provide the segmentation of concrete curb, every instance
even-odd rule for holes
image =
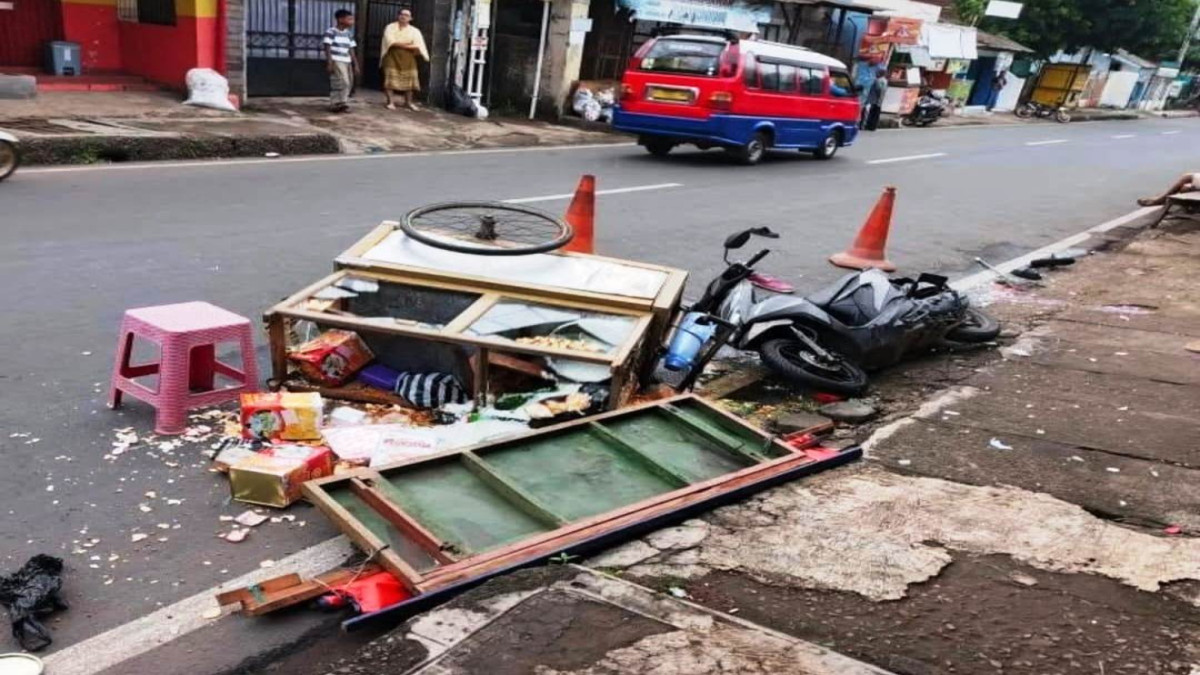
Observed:
[[[1072,112],[1071,123],[1078,122],[1110,121],[1121,120],[1136,120],[1143,119],[1145,115],[1132,111],[1116,111],[1112,112]],[[1037,120],[994,123],[986,121],[982,117],[979,121],[968,117],[959,117],[961,121],[953,124],[937,123],[926,128],[988,127],[1009,126],[1022,126],[1033,124],[1052,123],[1052,120]],[[899,116],[881,117],[879,124],[879,129],[896,129],[903,128],[900,123]]]
[[[287,155],[337,154],[341,151],[337,140],[333,135],[324,133],[303,134],[228,136],[187,135],[173,136],[86,136],[26,137],[22,139],[22,151],[25,165],[63,165],[111,162],[210,159],[242,157],[261,157],[268,153]]]

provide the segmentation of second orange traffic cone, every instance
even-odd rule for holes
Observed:
[[[893,263],[886,259],[885,248],[890,227],[896,191],[896,187],[888,186],[872,210],[849,250],[830,256],[829,261],[836,266],[853,269],[877,268],[887,272],[895,271],[896,267]]]
[[[590,254],[594,253],[595,180],[594,175],[583,175],[565,216],[565,221],[574,229],[574,235],[572,239],[562,250]]]

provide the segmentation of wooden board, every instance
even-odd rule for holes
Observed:
[[[549,427],[528,435],[306,483],[304,493],[354,541],[370,552],[418,596],[533,561],[597,538],[619,536],[622,530],[804,471],[835,465],[857,456],[858,449],[823,454],[792,448],[690,394]],[[363,500],[361,482],[370,481],[374,487],[369,500]]]
[[[215,597],[219,606],[237,605],[240,612],[249,616],[258,616],[302,603],[328,593],[333,588],[347,584],[357,579],[376,574],[384,570],[373,564],[366,564],[360,569],[337,569],[319,575],[309,580],[304,580],[297,574],[292,573],[265,580],[257,584],[220,593]]]

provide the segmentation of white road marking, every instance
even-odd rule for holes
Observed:
[[[880,159],[867,161],[866,164],[872,165],[928,159],[946,156],[948,153],[933,153],[900,157]]]
[[[681,183],[665,183],[661,184],[657,184],[600,190],[595,192],[596,196],[629,193],[682,187]],[[565,193],[559,194],[502,200],[506,203],[520,204],[569,199],[573,197],[575,193]]]
[[[252,158],[185,161],[168,161],[76,166],[35,167],[19,170],[22,175],[45,173],[59,173],[122,170],[152,170],[178,168],[187,169],[266,164],[283,164],[317,162],[356,161],[415,158],[445,156],[540,152],[559,150],[580,150],[606,148],[631,147],[635,143],[601,143],[597,144],[530,146],[512,148],[494,148],[438,151],[386,153],[355,155],[344,155],[340,154],[293,156],[274,158]]]
[[[1056,144],[1067,143],[1069,139],[1053,139],[1055,140],[1050,140],[1027,142],[1024,144],[1027,146],[1038,146]]]
[[[277,561],[271,568],[259,569],[192,596],[125,624],[43,657],[47,672],[56,675],[93,675],[126,661],[221,620],[203,618],[202,614],[216,606],[214,596],[219,592],[260,582],[265,579],[295,572],[306,578],[335,568],[354,552],[353,546],[343,535],[300,551]]]
[[[1171,130],[1167,131],[1161,132],[1161,135],[1173,135],[1182,133],[1182,131],[1180,130]]]
[[[1125,139],[1132,138],[1136,137],[1136,134],[1122,134],[1118,135],[1114,135],[1110,138],[1115,139]]]
[[[1106,232],[1129,223],[1157,211],[1160,207],[1143,207],[1124,215],[1088,229],[1059,241],[1026,254],[1004,262],[994,264],[995,267],[1007,273],[1025,266],[1031,261],[1078,245],[1086,241],[1094,234]],[[998,276],[988,269],[954,281],[950,285],[958,290],[963,291],[992,282]]]

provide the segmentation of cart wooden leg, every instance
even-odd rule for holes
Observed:
[[[268,383],[269,390],[276,391],[282,386],[286,379],[288,365],[287,361],[288,325],[288,319],[278,314],[272,314],[266,317],[267,323],[269,346],[271,358],[272,376]]]
[[[485,348],[480,348],[477,352],[474,365],[474,373],[473,394],[474,410],[477,411],[486,405],[489,391],[489,350]]]

